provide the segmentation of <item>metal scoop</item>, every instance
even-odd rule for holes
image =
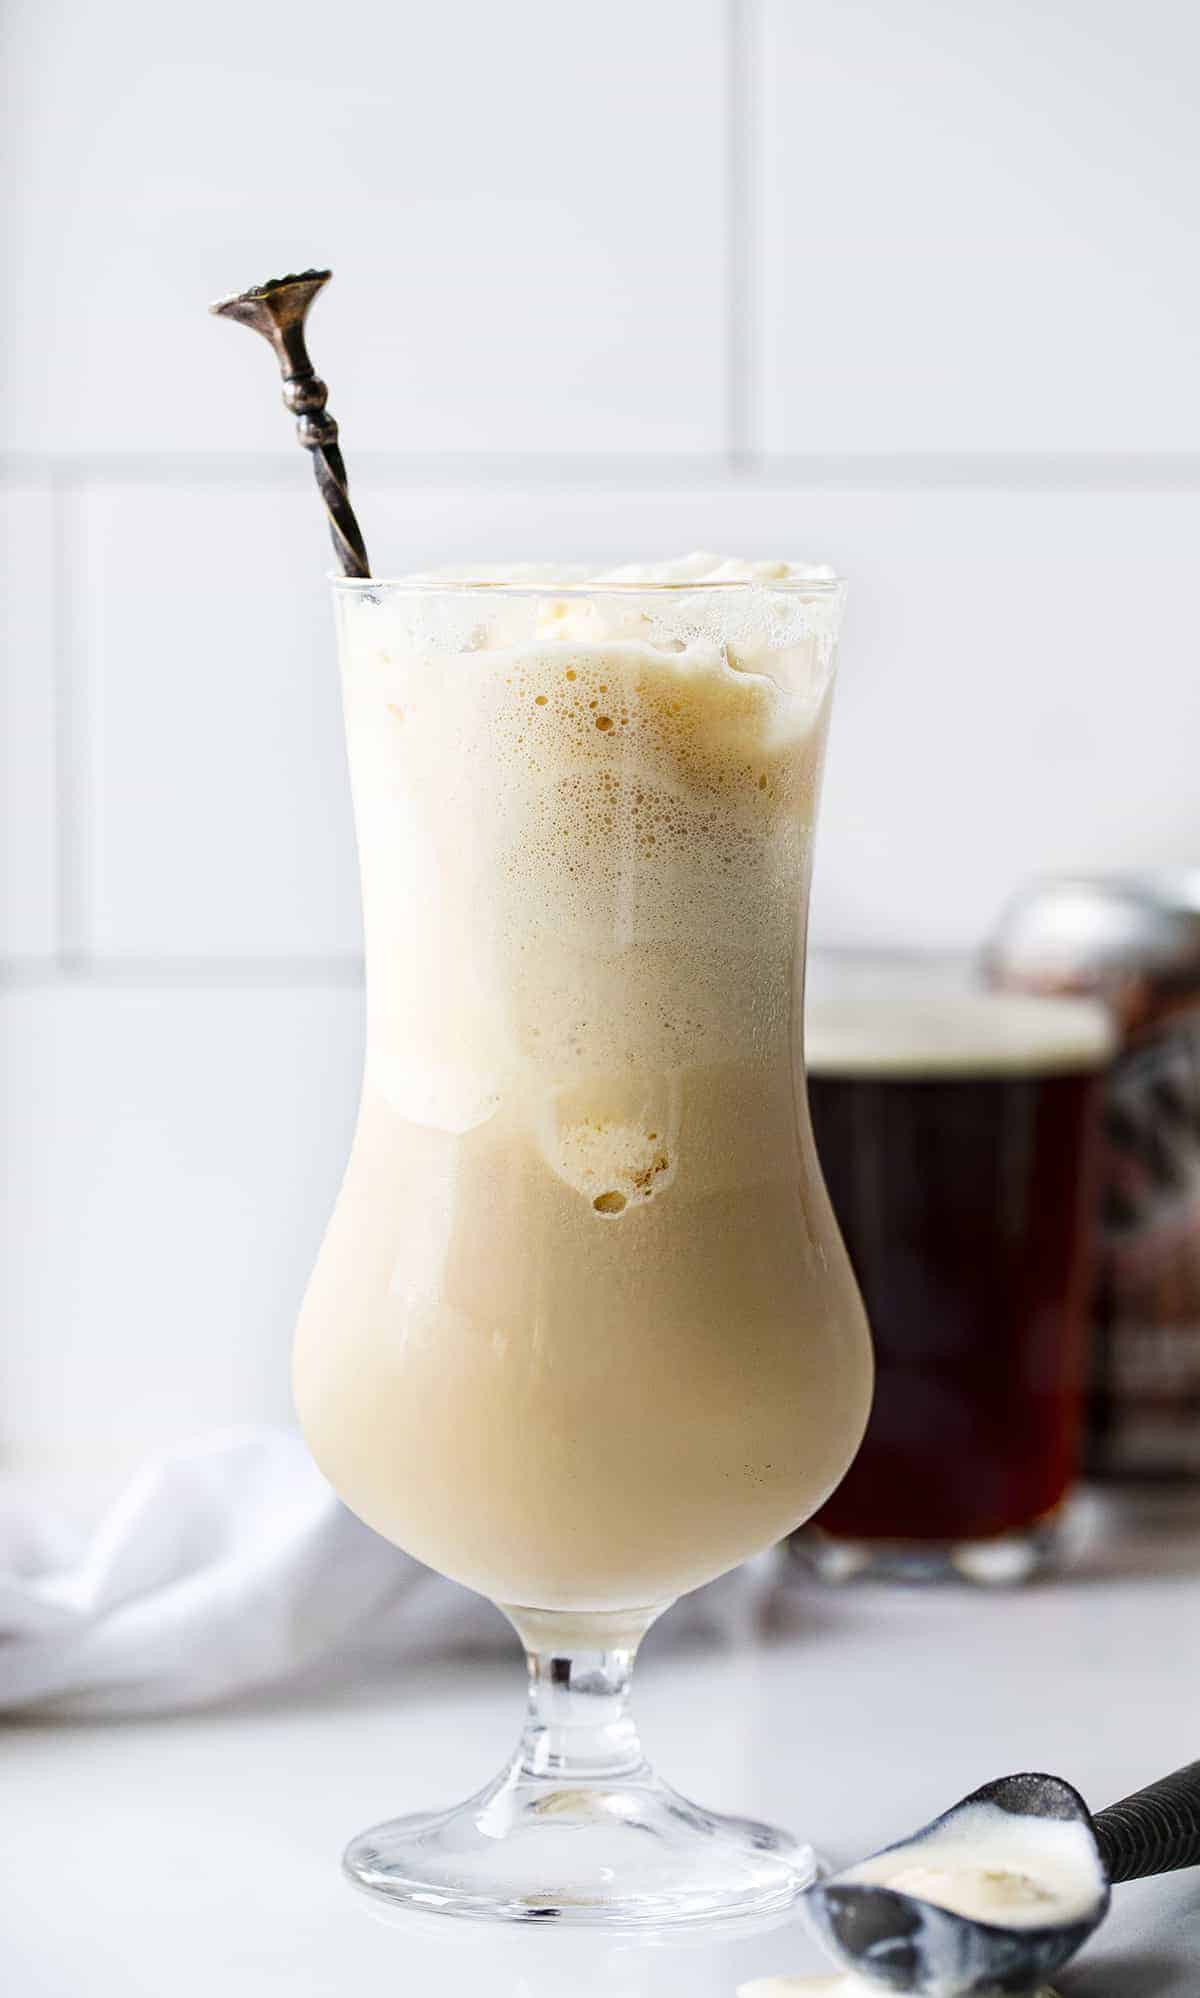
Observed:
[[[1048,1981],[1087,1939],[1108,1911],[1111,1885],[1200,1864],[1200,1762],[1194,1762],[1092,1816],[1079,1793],[1062,1779],[1046,1774],[1015,1774],[986,1784],[906,1840],[812,1887],[804,1900],[819,1939],[843,1967],[884,1990],[920,1994],[927,1998],[997,1998],[997,1994],[1027,1994]],[[1069,1919],[1005,1923],[974,1919],[909,1892],[853,1876],[886,1855],[895,1854],[897,1872],[920,1865],[923,1847],[945,1851],[947,1835],[954,1839],[980,1822],[980,1806],[988,1807],[992,1853],[1008,1834],[999,1812],[1012,1817],[1013,1873],[1036,1885],[1036,1832],[1029,1829],[1032,1820],[1079,1827],[1080,1878]],[[1022,1820],[1029,1846],[1022,1852]]]

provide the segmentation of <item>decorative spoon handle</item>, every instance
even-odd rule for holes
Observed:
[[[296,415],[298,440],[311,454],[314,471],[329,517],[332,539],[341,570],[346,576],[368,578],[370,573],[364,541],[349,501],[346,469],[338,443],[338,425],[326,409],[327,386],[316,374],[307,352],[303,325],[311,303],[332,273],[312,270],[280,277],[212,305],[210,311],[251,327],[268,340],[277,356],[284,382],[284,403]]]
[[[1112,1883],[1117,1883],[1161,1874],[1200,1863],[1200,1760],[1181,1768],[1099,1812],[1093,1822],[1102,1858]]]

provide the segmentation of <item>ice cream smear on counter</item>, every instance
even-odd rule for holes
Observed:
[[[877,1998],[881,1987],[849,1974],[821,1975],[775,1976],[755,1979],[738,1987],[737,1998]],[[1058,1998],[1058,1994],[1046,1986],[1042,1986],[1028,1998]]]

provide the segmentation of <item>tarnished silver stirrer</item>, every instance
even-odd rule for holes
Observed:
[[[326,410],[327,386],[315,373],[305,345],[304,323],[312,301],[331,276],[330,270],[311,270],[279,277],[211,305],[210,311],[251,327],[268,340],[278,359],[284,383],[283,403],[296,417],[299,442],[311,453],[314,473],[327,509],[335,551],[343,574],[366,579],[370,573],[364,541],[348,498],[346,469],[338,443],[338,424]]]

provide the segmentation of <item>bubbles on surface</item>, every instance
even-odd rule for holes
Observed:
[[[512,1088],[526,1069],[559,1083],[600,1070],[622,1074],[779,1049],[790,1032],[790,977],[822,730],[821,677],[808,654],[791,661],[737,653],[744,629],[652,634],[640,595],[597,604],[537,597],[489,606],[482,647],[452,656],[415,627],[412,604],[372,609],[373,645],[347,649],[347,715],[365,852],[379,855],[378,870],[363,866],[368,937],[384,935],[398,1036],[440,1046],[451,1065],[468,1043],[489,1048],[488,1069]],[[654,1170],[656,1140],[620,1176],[594,1179],[587,1199],[620,1191],[630,1208],[664,1193],[671,1174]],[[435,609],[439,640],[468,636],[447,605]],[[454,926],[431,924],[425,910],[454,908]],[[741,617],[729,594],[713,593],[725,618]],[[469,636],[482,630],[477,598]]]

